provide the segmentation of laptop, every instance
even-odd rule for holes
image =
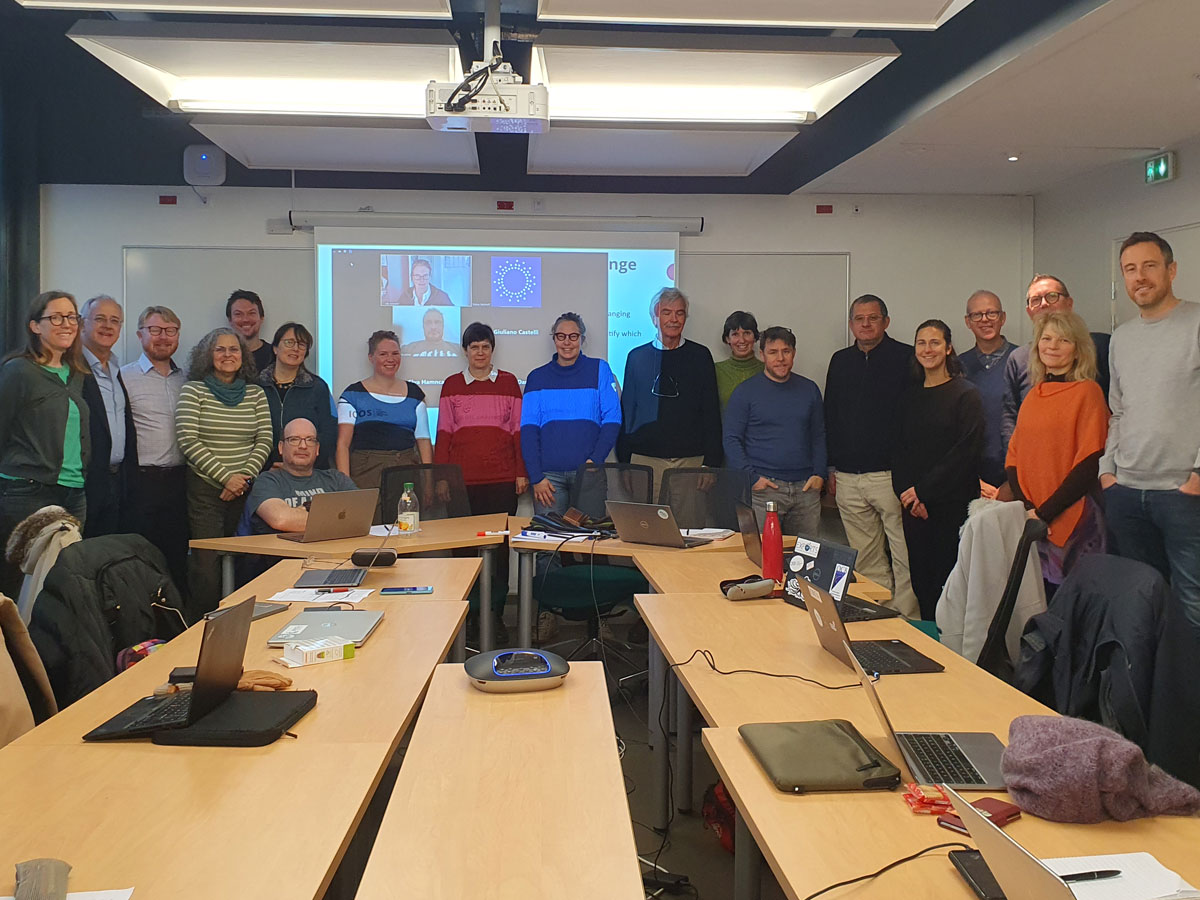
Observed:
[[[325,492],[312,495],[306,529],[303,533],[278,534],[279,539],[304,543],[365,536],[369,534],[378,501],[379,491],[373,488],[364,490]]]
[[[607,500],[605,506],[620,539],[625,542],[683,549],[704,545],[712,542],[712,538],[689,537],[683,535],[676,521],[671,507],[666,505]]]
[[[805,604],[799,582],[805,580],[827,592],[836,600],[843,622],[853,622],[896,617],[900,615],[898,611],[848,595],[847,588],[852,581],[858,552],[850,547],[829,541],[819,541],[801,536],[797,540],[794,552],[785,556],[785,585],[784,596],[787,601],[804,609]]]
[[[940,733],[936,732],[895,732],[870,676],[864,668],[852,654],[847,654],[869,700],[887,735],[918,783],[939,784],[961,789],[1002,791],[1007,790],[1000,770],[1004,745],[994,734],[969,732]],[[1008,893],[1012,897],[1044,897],[1038,893]],[[958,802],[955,809],[967,824]],[[968,828],[974,838],[974,829]]]
[[[743,539],[743,544],[746,555],[750,561],[761,570],[762,566],[762,536],[759,527],[756,514],[752,506],[736,501],[735,506],[739,529]]]
[[[898,639],[859,641],[850,641],[836,603],[826,591],[801,579],[800,587],[822,647],[849,668],[853,668],[852,657],[857,659],[866,670],[880,674],[906,674],[940,672],[944,670],[943,666]]]
[[[946,785],[955,809],[1006,898],[1037,898],[1041,900],[1074,900],[1075,895],[1067,882],[1026,850],[956,792],[951,785]]]
[[[355,567],[348,568],[314,569],[303,572],[294,584],[295,588],[309,589],[327,587],[356,587],[360,585],[368,572],[367,568]]]
[[[268,640],[268,647],[282,647],[285,642],[337,637],[354,642],[356,647],[361,646],[377,627],[384,615],[383,610],[343,609],[336,608],[306,610],[298,614]]]
[[[217,617],[206,618],[192,690],[160,697],[149,697],[139,700],[83,737],[85,741],[118,740],[149,736],[157,732],[186,727],[195,723],[224,702],[235,689],[241,676],[250,625],[255,605],[254,598],[248,598]]]

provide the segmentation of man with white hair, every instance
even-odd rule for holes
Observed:
[[[130,421],[130,405],[113,348],[120,336],[123,320],[123,308],[110,296],[102,294],[86,300],[80,309],[84,358],[92,373],[84,382],[84,397],[89,407],[89,425],[92,453],[85,479],[85,493],[88,511],[84,535],[89,538],[121,531],[126,457],[136,457],[134,430]]]
[[[623,424],[616,448],[618,461],[649,466],[654,470],[654,493],[657,498],[664,471],[671,468],[721,465],[723,453],[720,408],[714,364],[710,351],[702,344],[685,340],[683,333],[690,307],[686,296],[676,288],[663,288],[654,296],[649,311],[659,333],[655,340],[634,349],[627,358],[622,391]]]

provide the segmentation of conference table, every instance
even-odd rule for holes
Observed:
[[[435,671],[360,885],[356,900],[441,900],[525,898],[591,900],[639,900],[644,896],[603,667],[600,662],[576,662],[560,688],[534,693],[483,693],[470,685],[460,666],[442,665]]]
[[[265,557],[347,561],[355,550],[362,548],[391,548],[401,556],[436,551],[476,548],[484,562],[478,578],[480,590],[480,632],[481,650],[491,650],[494,632],[492,605],[493,576],[496,570],[494,555],[504,550],[506,515],[501,513],[442,519],[422,519],[420,529],[416,534],[391,536],[383,538],[369,536],[307,543],[283,539],[278,534],[255,535],[238,537],[193,539],[188,544],[194,549],[215,551],[220,555],[222,571],[222,595],[228,597],[235,589],[234,557],[238,555],[260,555]],[[455,651],[465,651],[465,643]],[[507,584],[501,588],[507,592]]]
[[[352,660],[287,670],[270,661],[281,653],[265,641],[289,620],[292,610],[252,622],[244,666],[287,673],[296,688],[317,690],[317,706],[291,728],[292,736],[258,748],[162,747],[145,740],[84,744],[82,735],[166,681],[172,667],[195,665],[202,628],[194,627],[0,751],[0,821],[7,823],[0,833],[0,896],[12,896],[15,861],[52,856],[71,863],[70,891],[135,888],[135,898],[318,898],[323,895],[387,766],[414,717],[435,667],[444,659],[467,614],[465,597],[481,566],[480,559],[401,560],[395,568],[370,573],[372,588],[421,578],[436,587],[433,599],[368,597],[360,607],[386,611],[382,622]],[[261,599],[292,584],[301,562],[282,563],[226,598],[225,606],[255,595]]]

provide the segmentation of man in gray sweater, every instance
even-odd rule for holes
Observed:
[[[1110,530],[1117,554],[1151,564],[1170,580],[1190,620],[1200,628],[1200,304],[1181,301],[1173,295],[1172,284],[1177,268],[1170,245],[1155,233],[1135,232],[1121,245],[1120,263],[1128,295],[1139,309],[1139,317],[1121,325],[1113,335],[1110,352],[1111,380],[1109,404],[1112,411],[1106,448],[1099,469]]]

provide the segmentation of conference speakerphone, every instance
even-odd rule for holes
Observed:
[[[478,654],[467,661],[464,667],[472,685],[483,692],[506,693],[548,690],[561,685],[569,671],[569,664],[559,655],[546,651],[530,649],[506,649]]]

